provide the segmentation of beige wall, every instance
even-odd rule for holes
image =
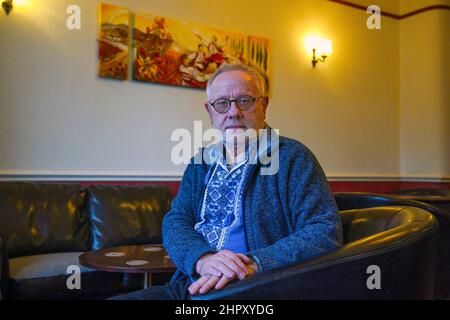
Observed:
[[[122,82],[96,78],[96,64],[97,0],[21,0],[27,2],[22,8],[18,5],[8,17],[0,13],[0,96],[0,175],[60,175],[66,178],[78,175],[96,178],[110,176],[130,178],[134,176],[157,179],[180,175],[184,168],[171,164],[170,151],[174,143],[170,141],[170,134],[176,128],[193,128],[193,121],[202,119],[209,128],[208,118],[203,108],[204,91],[128,81]],[[400,103],[399,24],[397,20],[383,18],[381,30],[367,30],[366,24],[367,13],[327,1],[299,0],[261,1],[256,0],[232,1],[178,0],[109,0],[108,3],[125,6],[134,11],[150,12],[177,19],[196,22],[228,30],[268,37],[272,39],[272,92],[267,121],[275,128],[280,128],[281,134],[299,139],[312,149],[322,164],[329,177],[395,177],[402,173],[400,151]],[[304,51],[301,40],[308,32],[319,33],[333,40],[333,54],[326,63],[312,69],[309,54]],[[80,5],[82,12],[82,30],[70,31],[65,28],[66,7],[71,4]],[[423,171],[433,177],[441,177],[440,169]]]
[[[447,178],[450,174],[450,101],[449,97],[450,73],[448,58],[450,54],[449,46],[450,42],[450,11],[435,10],[400,20],[400,99],[401,129],[400,136],[402,176],[419,177],[441,176]]]

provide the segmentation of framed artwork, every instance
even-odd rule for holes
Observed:
[[[248,58],[247,63],[259,71],[264,77],[266,82],[266,86],[269,91],[270,85],[269,87],[270,63],[270,39],[266,38],[254,36],[248,36],[248,52],[247,56]]]
[[[205,88],[208,80],[217,68],[224,63],[238,63],[250,65],[258,69],[265,78],[269,86],[270,58],[270,43],[269,39],[232,32],[223,31],[218,29],[197,24],[179,21],[151,14],[134,13],[133,42],[133,80],[199,88]]]
[[[103,77],[124,80],[128,79],[129,60],[130,34],[129,23],[130,25],[130,14],[127,8],[120,7],[102,3],[99,6],[99,23],[98,46],[98,76]]]

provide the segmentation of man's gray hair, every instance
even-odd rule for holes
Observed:
[[[208,80],[207,85],[207,94],[209,98],[209,89],[212,84],[217,77],[221,74],[225,72],[234,71],[241,71],[246,73],[250,75],[256,81],[256,85],[260,92],[262,96],[266,96],[267,87],[266,84],[266,79],[262,76],[260,72],[253,67],[242,64],[222,64],[212,75]]]

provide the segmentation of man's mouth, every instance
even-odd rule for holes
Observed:
[[[242,125],[230,125],[232,126],[227,126],[226,129],[246,129],[246,126]]]

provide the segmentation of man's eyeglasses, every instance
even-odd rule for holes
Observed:
[[[216,99],[214,102],[209,102],[210,105],[212,105],[216,112],[221,113],[227,113],[229,110],[231,106],[232,102],[235,102],[238,108],[243,111],[247,111],[251,109],[253,107],[254,103],[257,99],[262,98],[262,96],[255,98],[251,96],[247,95],[242,95],[240,96],[239,96],[235,99],[221,98]]]

